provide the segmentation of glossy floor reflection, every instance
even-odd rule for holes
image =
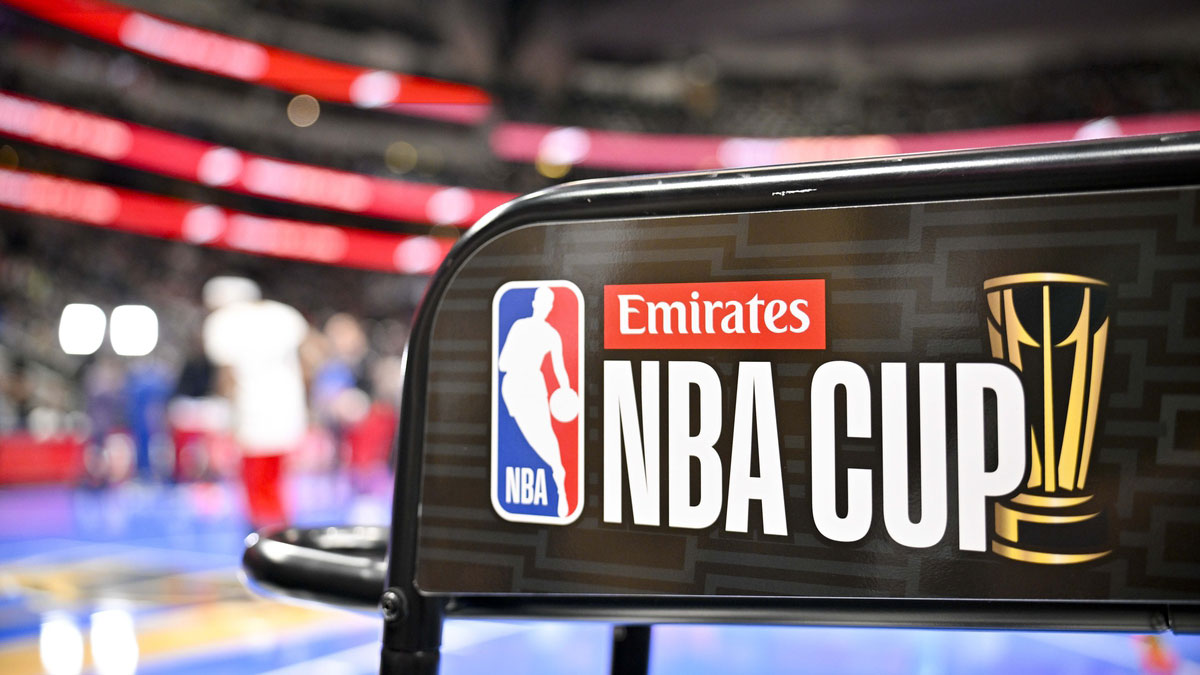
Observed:
[[[379,618],[309,605],[279,603],[250,594],[237,579],[243,537],[248,533],[237,488],[224,484],[154,485],[129,484],[102,491],[53,487],[0,489],[0,674],[34,673],[115,675],[137,673],[332,673],[336,675],[378,672]],[[659,626],[653,631],[652,674],[753,672],[764,673],[1200,673],[1200,637],[1091,634],[768,627]],[[608,673],[611,625],[585,622],[449,621],[445,629],[442,672],[446,674]],[[388,497],[385,478],[369,495],[355,495],[343,478],[319,476],[295,478],[290,486],[299,525],[386,522]]]
[[[380,625],[376,618],[323,609],[278,603],[251,596],[237,579],[242,540],[249,530],[241,514],[241,497],[234,485],[194,484],[175,486],[129,484],[106,490],[68,489],[58,487],[14,488],[0,492],[0,673],[117,673],[263,672],[368,645],[374,652]],[[378,497],[355,500],[341,480],[318,478],[295,481],[293,492],[306,494],[299,518],[306,523],[334,522],[350,515],[341,503],[383,520],[383,503]],[[377,656],[366,659],[372,668],[344,672],[372,672]]]

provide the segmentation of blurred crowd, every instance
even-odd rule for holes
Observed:
[[[278,424],[289,415],[296,434],[275,434],[266,451],[284,458],[284,470],[315,471],[346,470],[353,480],[385,467],[392,446],[402,377],[402,356],[412,309],[425,280],[211,252],[182,244],[95,231],[15,215],[0,233],[0,474],[5,482],[54,479],[99,486],[130,479],[186,481],[231,478],[244,472],[243,457],[263,452],[246,424]],[[73,357],[61,349],[58,334],[61,311],[68,303],[87,302],[107,309],[132,300],[152,307],[160,319],[158,344],[147,356],[119,356],[107,342],[93,354]],[[214,317],[231,299],[271,306],[282,313],[269,316],[257,326],[227,323],[223,337]],[[261,386],[251,381],[273,358],[294,364],[294,387],[275,379]],[[287,355],[274,357],[252,346],[271,337]],[[281,413],[279,403],[290,395],[296,399],[296,413]],[[230,295],[230,282],[241,291]]]

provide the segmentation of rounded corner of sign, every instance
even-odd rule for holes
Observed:
[[[509,229],[520,224],[522,210],[528,207],[531,195],[522,195],[497,205],[478,218],[464,234],[462,239],[479,240],[481,245],[498,236]],[[514,222],[510,227],[509,222]]]
[[[584,305],[584,297],[580,288],[572,281],[564,279],[554,280],[554,283],[561,284],[572,292],[578,300],[581,307]]]
[[[493,315],[498,307],[500,300],[504,293],[513,288],[523,288],[529,282],[521,281],[506,281],[495,292],[492,299]]]
[[[562,525],[568,525],[577,521],[582,514],[583,508],[582,500],[581,500],[574,511],[562,519],[557,521],[555,524]]]
[[[411,584],[412,590],[416,592],[419,595],[426,596],[431,595],[431,592],[423,588],[422,588],[420,580],[420,562],[418,558],[417,571],[413,576],[411,580]]]
[[[492,480],[492,488],[489,493],[491,503],[494,511],[502,520],[513,523],[534,524],[565,524],[572,521],[560,521],[556,518],[551,518],[530,514],[513,513],[504,509],[498,497],[496,480]]]
[[[502,519],[511,522],[523,522],[521,518],[518,514],[513,514],[508,512],[501,506],[495,486],[495,481],[493,481],[493,487],[490,493],[490,498],[494,512]]]
[[[490,495],[493,508],[497,515],[505,521],[515,523],[540,525],[564,526],[574,523],[582,515],[583,505],[577,506],[576,510],[564,517],[546,516],[531,514],[512,513],[501,507],[494,489]]]

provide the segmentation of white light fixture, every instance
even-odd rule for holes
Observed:
[[[154,310],[143,305],[120,305],[111,312],[110,341],[114,351],[121,356],[142,356],[150,353],[158,342],[158,320]]]
[[[40,627],[39,646],[39,653],[43,669],[51,675],[77,675],[82,672],[84,661],[84,640],[82,632],[70,615],[56,613],[46,617]]]
[[[98,675],[134,675],[138,669],[139,649],[134,621],[130,613],[123,609],[115,608],[98,611],[91,615],[90,642],[95,670]]]
[[[103,343],[106,321],[105,313],[97,305],[82,303],[73,303],[64,306],[60,320],[59,331],[60,346],[65,353],[75,355],[89,355],[95,353]]]

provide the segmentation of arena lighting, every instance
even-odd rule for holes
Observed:
[[[106,324],[106,315],[97,305],[82,303],[73,303],[65,306],[60,317],[59,330],[59,342],[64,353],[72,355],[89,355],[95,353],[103,342]]]
[[[139,650],[134,621],[128,610],[121,608],[109,608],[95,612],[91,615],[90,642],[95,669],[98,675],[132,675],[136,672],[139,659]]]
[[[77,675],[82,672],[84,663],[84,641],[82,633],[72,616],[66,613],[56,613],[47,614],[40,627],[39,642],[39,655],[44,671],[50,675]]]
[[[259,216],[161,196],[19,170],[0,169],[0,207],[41,215],[103,228],[253,254],[364,269],[408,273],[426,273],[434,271],[453,243],[451,238],[395,234]]]
[[[293,98],[287,106],[286,111],[289,121],[296,126],[303,128],[313,125],[320,117],[320,105],[317,99],[307,94],[300,94]]]
[[[489,139],[494,154],[505,161],[534,163],[545,175],[544,168],[579,166],[638,172],[703,170],[856,158],[861,157],[1015,145],[1200,130],[1200,112],[1152,115],[923,134],[761,138],[636,133],[512,122],[499,124]]]
[[[468,227],[490,210],[518,196],[511,193],[439,185],[370,176],[297,163],[254,154],[40,100],[0,91],[0,135],[10,136],[160,174],[246,194],[319,207],[403,221]]]
[[[115,353],[122,356],[143,356],[152,352],[158,341],[158,319],[156,314],[151,308],[144,305],[122,305],[115,308],[111,315],[109,334],[111,344]]]
[[[52,24],[172,64],[298,94],[308,94],[322,100],[456,122],[477,124],[490,113],[491,97],[480,88],[464,84],[334,62],[169,21],[101,0],[2,0],[6,4]]]

